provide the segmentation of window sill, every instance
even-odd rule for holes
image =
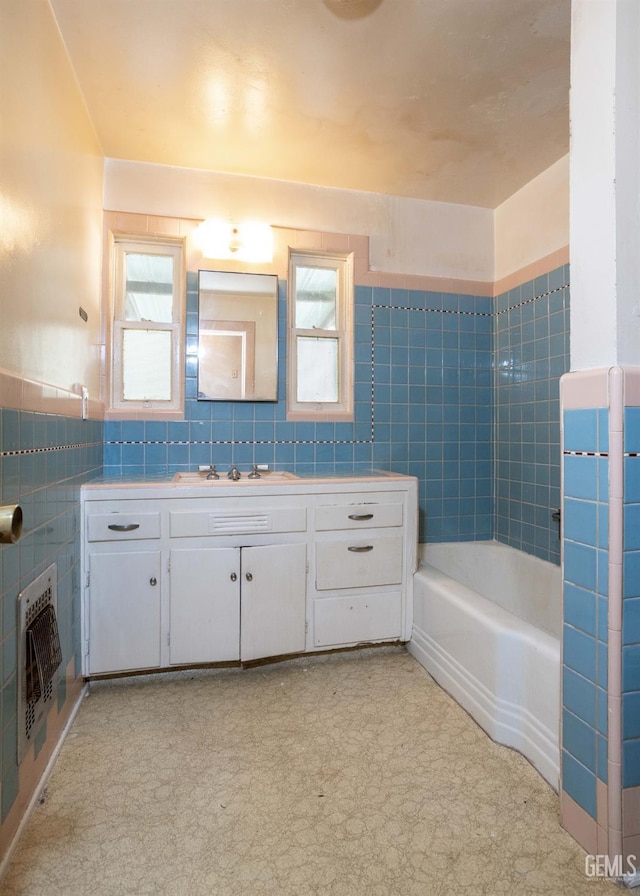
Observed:
[[[353,411],[344,410],[340,411],[315,411],[291,410],[286,413],[286,420],[292,422],[354,422],[354,415]]]
[[[185,416],[184,409],[140,408],[111,408],[105,411],[104,420],[184,420]]]

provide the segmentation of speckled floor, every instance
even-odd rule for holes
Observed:
[[[146,896],[260,896],[273,893],[279,896],[444,896],[448,894],[550,894],[621,893],[613,883],[585,877],[583,850],[559,827],[557,796],[521,755],[493,743],[403,649],[385,649],[305,659],[245,670],[172,674],[171,678],[145,677],[95,685],[82,706],[51,777],[42,804],[35,810],[0,888],[4,896]]]

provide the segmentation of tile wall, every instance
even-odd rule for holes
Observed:
[[[23,512],[23,536],[17,544],[0,545],[0,628],[2,665],[1,674],[1,726],[0,757],[2,776],[1,807],[3,823],[18,796],[20,773],[16,758],[17,730],[17,595],[53,561],[58,565],[57,613],[63,659],[63,668],[68,670],[67,677],[76,678],[80,672],[80,550],[79,489],[83,482],[102,472],[103,423],[95,421],[83,421],[77,418],[4,408],[0,412],[0,504],[21,504]],[[58,692],[58,710],[62,708],[67,696],[67,682],[63,675]],[[47,740],[46,727],[38,738],[35,756]]]
[[[638,867],[640,867],[640,406],[626,406],[624,410],[624,483],[623,526],[622,659],[622,776],[624,819],[623,827],[625,854],[638,856]]]
[[[564,595],[562,694],[562,779],[565,792],[593,818],[597,819],[597,780],[607,783],[608,735],[608,659],[607,652],[608,638],[609,414],[607,408],[567,409],[563,414],[564,436],[563,454],[564,466]]]
[[[431,541],[490,538],[492,533],[492,443],[491,298],[357,285],[355,292],[355,418],[353,423],[287,422],[285,397],[286,319],[286,282],[279,281],[279,399],[277,403],[234,403],[197,401],[197,274],[189,273],[187,282],[186,421],[108,421],[105,425],[105,474],[114,478],[144,474],[163,475],[213,462],[223,471],[233,463],[246,470],[253,462],[292,468],[301,474],[326,469],[381,468],[414,475],[420,480],[421,539]]]
[[[420,481],[421,541],[498,539],[547,560],[559,563],[558,527],[550,515],[560,504],[559,378],[569,366],[569,266],[563,266],[492,299],[447,293],[359,286],[355,290],[355,423],[290,423],[285,418],[286,282],[279,282],[279,400],[276,404],[197,402],[197,276],[188,274],[186,373],[186,420],[178,422],[109,421],[106,425],[105,474],[116,477],[145,473],[162,475],[214,462],[223,470],[234,463],[247,469],[252,462],[267,463],[305,473],[328,468],[384,468],[415,475]]]
[[[495,416],[495,537],[500,541],[554,563],[560,563],[559,527],[550,518],[551,513],[560,507],[560,434],[559,379],[569,368],[569,265],[565,265],[499,295],[496,299],[494,322],[495,370],[494,408]]]
[[[640,367],[613,367],[572,373],[562,379],[563,422],[564,612],[562,655],[562,770],[560,799],[563,824],[588,852],[624,858],[626,867],[640,852]]]

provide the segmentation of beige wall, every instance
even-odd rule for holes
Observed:
[[[531,181],[495,210],[410,199],[234,175],[108,159],[105,164],[105,208],[124,212],[195,219],[221,217],[234,221],[255,219],[286,228],[368,236],[371,271],[490,283],[500,281],[568,248],[569,238],[569,159],[568,154]]]
[[[107,159],[105,165],[105,208],[114,211],[192,219],[222,217],[233,221],[256,220],[286,228],[344,234],[361,234],[369,237],[371,270],[377,271],[449,279],[491,282],[493,278],[494,235],[492,209],[407,199],[377,194],[181,168]]]
[[[95,396],[99,386],[99,325],[103,157],[68,60],[47,0],[2,0],[2,26],[0,30],[0,79],[2,86],[0,158],[0,370],[68,390],[76,383],[84,383]],[[88,312],[88,324],[79,317],[79,305]]]
[[[568,160],[563,158],[495,210],[432,202],[103,158],[46,0],[2,0],[3,27],[0,33],[0,74],[4,83],[0,151],[0,370],[70,390],[75,382],[88,385],[93,398],[99,391],[101,255],[101,209],[193,219],[219,215],[233,220],[262,219],[280,227],[342,234],[360,234],[368,236],[371,271],[455,281],[456,290],[464,280],[487,286],[568,245]],[[90,319],[84,324],[78,313],[81,304]]]
[[[495,210],[495,281],[500,281],[517,271],[521,270],[542,259],[553,255],[569,245],[569,157],[567,154],[510,197]]]

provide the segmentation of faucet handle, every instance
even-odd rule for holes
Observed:
[[[252,466],[252,470],[250,474],[248,476],[249,479],[257,479],[261,478],[261,474],[258,470],[258,466],[254,463]]]

